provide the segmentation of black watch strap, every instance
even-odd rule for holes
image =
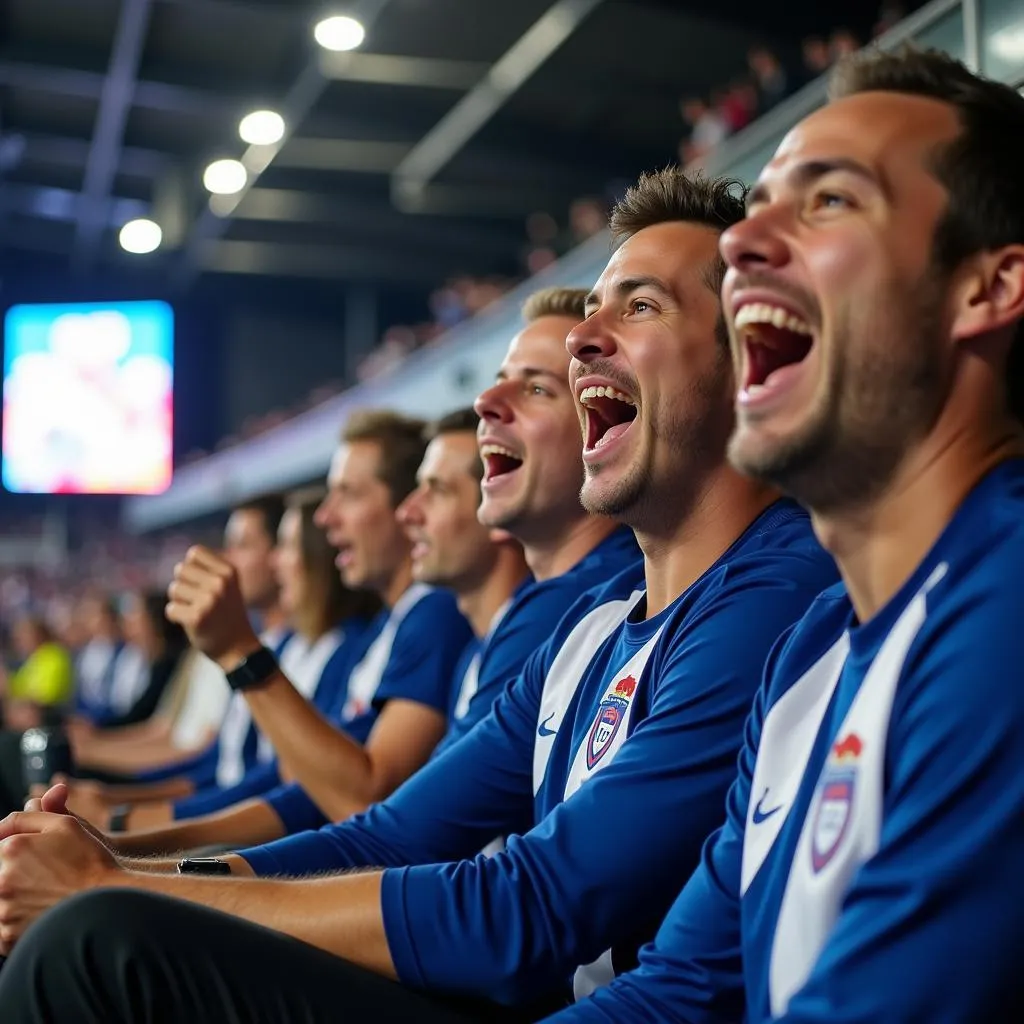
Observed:
[[[278,662],[273,652],[266,647],[262,647],[243,659],[235,668],[225,673],[226,679],[232,690],[243,691],[259,686],[269,681],[279,670]]]
[[[124,833],[127,829],[128,819],[132,809],[131,805],[125,804],[116,806],[111,809],[107,832],[112,833]]]
[[[220,858],[208,857],[206,858],[187,858],[180,861],[177,866],[177,874],[231,875],[230,865]]]

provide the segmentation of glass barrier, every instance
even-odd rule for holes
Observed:
[[[991,78],[1019,83],[1024,79],[1024,4],[1019,0],[980,0],[979,8],[980,22],[980,51],[982,72]]]

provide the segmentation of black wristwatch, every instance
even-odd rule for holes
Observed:
[[[233,691],[244,691],[265,684],[279,671],[279,665],[273,652],[266,647],[262,647],[251,654],[243,658],[236,667],[225,673],[226,680]]]
[[[132,805],[124,804],[112,808],[110,814],[107,831],[110,833],[124,833],[127,829],[128,819],[132,809]]]
[[[231,875],[230,865],[225,860],[213,857],[205,858],[187,858],[180,861],[177,866],[177,873],[182,874]]]

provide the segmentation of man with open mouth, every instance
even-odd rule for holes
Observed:
[[[807,515],[771,487],[742,478],[726,461],[734,384],[718,289],[725,268],[717,249],[721,232],[743,218],[743,204],[732,184],[666,171],[643,178],[618,207],[611,223],[620,243],[586,303],[587,319],[570,330],[568,378],[553,379],[523,347],[509,355],[494,394],[481,400],[482,450],[488,465],[483,512],[510,524],[525,494],[543,495],[541,473],[508,416],[510,400],[546,408],[560,392],[574,395],[583,433],[583,507],[632,528],[644,554],[643,580],[631,571],[582,598],[586,613],[570,612],[478,726],[402,788],[403,820],[429,841],[433,858],[415,864],[304,880],[173,877],[124,870],[74,822],[56,815],[30,814],[6,823],[15,857],[1,869],[10,898],[0,895],[0,923],[16,943],[27,920],[63,896],[101,885],[142,892],[88,893],[62,904],[18,946],[0,981],[5,1020],[126,1022],[144,1002],[150,1021],[531,1020],[554,1005],[585,995],[629,965],[697,861],[704,838],[717,822],[765,659],[777,638],[836,577],[834,565],[814,539]],[[337,871],[391,863],[388,851],[357,840],[359,820],[317,835],[308,870]],[[510,836],[504,852],[463,860],[497,834]],[[425,787],[438,775],[447,781],[443,805]]]

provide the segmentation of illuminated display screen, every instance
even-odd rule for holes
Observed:
[[[2,484],[11,492],[82,494],[158,494],[170,485],[172,470],[173,384],[173,312],[168,304],[154,301],[99,304],[23,305],[12,307],[5,316],[2,446]]]

